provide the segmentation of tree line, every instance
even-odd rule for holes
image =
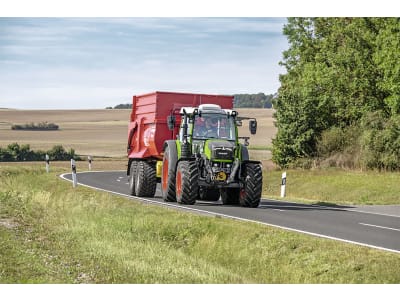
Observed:
[[[273,94],[267,95],[263,93],[258,93],[256,94],[235,94],[234,97],[234,102],[233,104],[235,108],[272,108],[273,104],[273,99],[277,96]],[[132,104],[126,103],[128,104],[119,104],[113,107],[106,107],[106,109],[130,109],[132,108]]]
[[[46,157],[46,154],[49,155],[50,160],[55,161],[66,161],[71,159],[80,160],[80,157],[75,154],[75,150],[71,148],[69,151],[66,151],[62,145],[55,145],[51,150],[47,151],[38,150],[36,151],[31,150],[29,144],[24,145],[20,145],[17,143],[13,143],[4,148],[0,148],[0,161],[3,162],[33,161],[44,161]]]
[[[274,98],[274,94],[267,95],[263,93],[259,93],[257,94],[235,94],[234,97],[234,107],[237,108],[272,108],[272,102]]]
[[[280,86],[277,97],[274,101],[277,135],[273,141],[273,160],[282,167],[293,165],[307,165],[326,162],[330,165],[341,165],[347,167],[388,170],[400,170],[400,18],[289,18],[283,29],[290,46],[283,54],[283,59],[280,63],[286,68],[286,74],[280,76]]]

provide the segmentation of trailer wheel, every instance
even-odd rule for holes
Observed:
[[[239,188],[222,188],[221,191],[221,199],[223,204],[226,205],[235,205],[239,204],[239,194],[240,192]]]
[[[136,173],[135,190],[135,195],[139,197],[154,197],[156,190],[157,181],[156,176],[155,164],[145,161],[140,161],[137,165]]]
[[[220,193],[219,189],[212,188],[208,189],[203,187],[200,187],[199,190],[199,194],[198,196],[200,200],[214,201],[218,201],[220,197]]]
[[[130,170],[129,183],[129,187],[130,195],[135,195],[135,191],[136,177],[137,161],[132,161],[131,163]]]
[[[241,206],[246,207],[258,207],[261,199],[262,187],[262,170],[260,164],[249,163],[244,165],[244,187],[240,189],[239,199]]]
[[[176,190],[175,186],[176,180],[176,174],[177,154],[176,147],[167,146],[164,153],[163,160],[162,172],[161,177],[161,185],[162,197],[164,201],[169,202],[176,202]]]
[[[197,197],[198,185],[198,171],[196,162],[192,161],[180,161],[177,168],[176,175],[176,198],[178,203],[191,205],[195,203]]]

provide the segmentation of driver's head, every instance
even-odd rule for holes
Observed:
[[[213,117],[215,118],[207,118],[206,121],[206,127],[209,128],[215,126],[213,127],[217,126],[218,121],[217,118]]]

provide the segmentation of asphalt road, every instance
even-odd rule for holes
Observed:
[[[160,205],[165,205],[195,212],[251,221],[302,233],[370,247],[393,252],[400,253],[400,206],[377,207],[367,206],[360,207],[350,206],[330,206],[310,205],[263,199],[258,208],[245,208],[238,206],[230,206],[222,205],[221,201],[215,202],[197,201],[195,205],[188,206],[175,203],[167,203],[162,200],[159,185],[155,198],[138,198],[129,195],[128,178],[124,171],[113,171],[109,172],[83,172],[76,175],[79,184],[110,192],[127,197]],[[71,174],[62,174],[62,179],[71,180]]]

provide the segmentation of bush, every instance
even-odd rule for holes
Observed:
[[[400,115],[389,118],[383,111],[376,111],[366,115],[359,124],[344,128],[333,127],[324,131],[318,141],[317,146],[319,165],[323,167],[330,167],[355,168],[374,169],[392,171],[400,170]]]
[[[363,120],[364,130],[361,141],[362,141],[362,154],[361,158],[363,164],[366,168],[392,171],[396,170],[400,170],[400,116],[398,115],[394,116],[387,120],[382,113],[372,113]]]
[[[0,161],[5,162],[28,161],[44,161],[47,153],[49,156],[50,160],[65,161],[72,159],[79,160],[81,158],[77,156],[74,149],[70,149],[68,152],[60,145],[55,145],[52,149],[48,151],[44,151],[40,150],[36,151],[30,150],[30,145],[24,145],[20,146],[17,142],[9,145],[4,149],[0,147]]]
[[[360,166],[360,153],[361,149],[360,142],[361,144],[360,137],[362,130],[360,126],[353,125],[345,128],[333,127],[323,132],[320,139],[318,140],[317,147],[319,162],[320,166],[325,167],[355,168]]]
[[[58,130],[59,128],[59,126],[53,123],[43,122],[37,123],[39,124],[30,123],[23,125],[12,125],[11,129],[14,130]]]

